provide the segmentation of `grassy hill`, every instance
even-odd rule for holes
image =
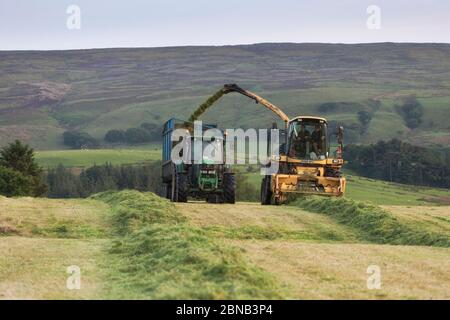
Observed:
[[[357,112],[367,107],[369,99],[381,100],[381,106],[374,114],[367,132],[357,139],[366,142],[397,137],[417,143],[433,143],[450,144],[450,128],[447,120],[450,115],[450,44],[397,44],[389,43],[349,45],[339,44],[289,44],[285,43],[214,47],[186,47],[58,51],[0,52],[0,140],[2,144],[15,138],[25,140],[38,149],[62,149],[61,133],[68,129],[85,130],[100,140],[108,129],[134,127],[145,121],[160,124],[169,117],[185,118],[209,95],[225,83],[235,82],[268,98],[292,116],[300,114],[322,114],[330,120],[342,121],[348,126],[358,122]],[[270,112],[262,109],[243,97],[231,96],[224,99],[204,116],[205,121],[216,122],[225,127],[268,127],[274,118]],[[415,94],[424,107],[423,123],[415,130],[408,129],[395,107],[403,96]],[[319,112],[319,105],[329,102],[345,102],[344,107],[323,114]]]

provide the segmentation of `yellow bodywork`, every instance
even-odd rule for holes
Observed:
[[[345,193],[346,181],[345,177],[333,177],[325,176],[325,172],[326,168],[339,169],[343,163],[342,159],[307,160],[300,160],[283,156],[279,159],[281,166],[283,162],[290,165],[289,174],[276,173],[271,176],[271,191],[274,197],[276,203],[281,203],[285,202],[289,194],[313,194],[329,196],[341,196]]]

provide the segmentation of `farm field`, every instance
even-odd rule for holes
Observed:
[[[102,284],[100,280],[102,272],[98,267],[98,263],[102,260],[107,230],[105,216],[108,207],[99,202],[87,200],[57,200],[26,198],[19,198],[15,199],[0,197],[0,250],[2,257],[0,264],[0,299],[94,299],[99,297]],[[83,290],[68,290],[66,286],[67,268],[72,265],[83,266]]]
[[[67,150],[45,151],[40,151],[36,153],[36,159],[39,164],[45,168],[50,167],[55,167],[61,164],[67,167],[89,167],[95,164],[99,165],[104,164],[107,162],[114,165],[143,163],[158,160],[161,158],[161,152],[160,148],[154,148],[150,146],[145,149],[103,149],[81,150]]]
[[[215,205],[198,202],[174,205],[152,194],[133,191],[101,193],[89,199],[66,200],[0,197],[0,255],[8,259],[0,259],[0,299],[136,299],[171,298],[240,299],[244,298],[295,299],[450,299],[450,248],[443,246],[377,244],[369,241],[359,229],[341,222],[332,216],[307,211],[294,206],[261,206],[255,203],[241,202],[234,205]],[[439,232],[443,236],[450,237],[450,206],[402,206],[382,206],[401,225],[415,224],[415,232]],[[81,268],[81,290],[66,289],[67,269],[71,264]],[[381,289],[367,289],[367,268],[372,265],[380,266],[381,273]],[[161,253],[165,256],[165,260],[155,260]]]

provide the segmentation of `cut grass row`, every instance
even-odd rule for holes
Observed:
[[[270,275],[247,261],[238,249],[233,248],[214,238],[207,232],[189,224],[184,216],[179,213],[172,203],[151,193],[144,194],[134,191],[123,191],[119,192],[106,192],[93,196],[92,199],[103,201],[111,206],[111,223],[116,236],[114,243],[109,252],[111,258],[108,262],[111,271],[108,291],[113,297],[132,299],[257,299],[281,298],[280,288]]]
[[[311,197],[298,199],[291,204],[313,212],[326,214],[330,216],[341,224],[354,228],[363,238],[374,243],[404,245],[422,245],[429,246],[450,247],[450,236],[448,233],[436,232],[416,227],[405,222],[378,206],[370,204],[342,198],[328,198]]]
[[[282,298],[283,289],[268,273],[248,262],[240,250],[214,238],[212,234],[188,223],[187,219],[170,202],[151,193],[142,193],[135,191],[110,192],[94,195],[91,199],[79,200],[65,200],[0,197],[0,225],[1,237],[0,254],[8,259],[0,263],[0,284],[0,298],[44,298],[161,299],[261,299]],[[73,263],[82,269],[82,290],[73,293],[65,288],[67,267]],[[10,274],[17,268],[17,273]],[[13,253],[10,248],[16,248]]]
[[[212,205],[201,202],[177,203],[176,208],[188,218],[190,223],[213,233],[214,237],[223,239],[227,243],[242,249],[246,257],[275,277],[289,288],[285,293],[288,298],[299,299],[415,299],[448,298],[450,279],[447,270],[449,266],[449,248],[421,246],[380,244],[369,243],[358,229],[338,222],[332,216],[309,212],[294,206],[261,206],[257,204],[240,202],[235,205]],[[371,264],[380,266],[382,274],[382,287],[379,291],[367,289],[367,269]],[[433,215],[448,217],[445,207],[415,207],[419,212],[435,209]],[[427,224],[427,229],[441,232],[442,228]],[[416,211],[412,216],[420,222],[424,216]]]
[[[190,223],[199,227],[210,233],[216,238],[247,240],[291,240],[307,242],[355,242],[359,240],[351,229],[339,224],[329,217],[287,206],[262,206],[258,204],[246,202],[240,202],[236,205],[223,204],[214,206],[201,202],[183,204],[177,204],[177,209],[189,219]]]

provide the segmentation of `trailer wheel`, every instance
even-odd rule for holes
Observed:
[[[269,176],[265,176],[262,181],[261,184],[261,204],[264,205],[270,205],[271,203],[272,193],[270,187],[271,177]]]
[[[235,204],[235,198],[236,182],[234,174],[226,173],[224,174],[223,187],[223,199],[225,203]]]
[[[173,176],[172,181],[171,188],[168,190],[171,190],[170,195],[170,199],[174,202],[187,202],[187,199],[189,187],[187,177],[187,175],[183,173],[177,173],[177,174]]]

